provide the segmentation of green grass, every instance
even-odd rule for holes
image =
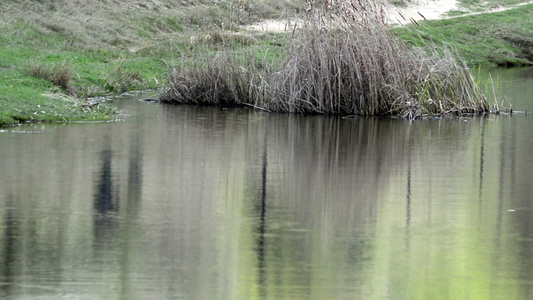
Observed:
[[[86,120],[107,120],[113,118],[115,110],[102,104],[90,111],[80,108],[84,97],[114,94],[126,91],[160,87],[167,69],[166,65],[161,59],[157,60],[152,57],[144,57],[119,49],[89,49],[70,46],[71,39],[60,34],[54,33],[37,35],[35,26],[19,23],[15,23],[2,27],[4,33],[0,38],[0,125],[7,125],[27,121],[63,121]],[[70,95],[72,101],[66,101],[63,95]],[[63,72],[62,79],[57,72]]]
[[[518,8],[496,13],[489,13],[460,17],[450,19],[419,22],[420,26],[411,25],[393,30],[395,34],[415,45],[422,46],[429,41],[434,42],[439,46],[450,44],[457,49],[469,65],[528,65],[533,64],[533,17],[533,3]]]
[[[143,57],[117,50],[97,52],[84,50],[56,49],[18,46],[20,47],[0,48],[0,79],[0,110],[1,114],[0,125],[17,123],[23,121],[61,121],[84,120],[103,120],[113,118],[114,110],[102,105],[96,110],[83,112],[79,107],[85,97],[115,94],[127,91],[160,87],[163,81],[168,68],[163,60],[150,57]],[[68,95],[79,101],[64,101],[61,95]]]
[[[221,29],[254,22],[264,17],[281,17],[288,6],[284,0],[264,1],[221,1],[215,6],[212,1],[173,1],[169,0],[153,1],[129,1],[87,0],[82,7],[68,1],[36,0],[17,1],[7,0],[0,3],[0,126],[29,121],[51,121],[108,120],[114,118],[116,109],[103,103],[90,109],[84,105],[87,97],[114,95],[127,91],[163,88],[170,69],[194,56],[198,49],[206,46],[202,38],[209,34],[215,36]],[[265,34],[257,37],[231,33],[215,42],[211,41],[211,47],[215,52],[217,43],[230,40],[241,47],[259,48],[261,44],[268,44],[273,37]],[[201,42],[191,45],[190,36],[195,36]],[[238,9],[240,3],[245,3]]]
[[[519,4],[525,2],[522,0],[460,0],[459,2],[462,7],[469,9],[478,10],[496,8],[503,5],[507,6]]]
[[[81,5],[77,2],[61,0],[5,0],[0,3],[0,125],[14,124],[26,121],[47,121],[108,120],[114,118],[116,110],[103,104],[89,110],[83,106],[86,97],[118,94],[125,91],[164,88],[168,74],[173,67],[179,66],[207,48],[210,52],[227,51],[223,44],[233,44],[236,51],[244,56],[255,55],[259,69],[265,60],[272,61],[278,59],[286,39],[284,35],[271,33],[255,34],[239,31],[239,27],[266,18],[284,19],[295,15],[295,11],[304,6],[299,2],[284,0],[221,0],[215,5],[213,0],[160,0],[156,1],[88,0]],[[403,37],[412,40],[413,32],[419,31],[424,38],[455,43],[470,64],[524,62],[523,53],[531,41],[531,5],[517,11],[501,13],[505,16],[479,16],[447,21],[448,23],[423,22],[423,27],[395,31]],[[68,76],[68,83],[55,80],[52,75],[61,70]],[[193,35],[196,41],[194,45],[190,42]],[[485,20],[492,22],[490,26],[484,24]],[[35,66],[43,72],[35,73]],[[212,40],[204,40],[208,34]],[[504,40],[505,47],[498,46]]]

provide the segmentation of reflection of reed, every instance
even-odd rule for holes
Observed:
[[[394,120],[367,119],[345,120],[336,118],[308,117],[291,117],[289,122],[283,124],[272,122],[270,132],[275,133],[272,152],[276,153],[280,161],[292,162],[289,164],[279,165],[281,174],[288,174],[287,183],[295,188],[297,194],[287,197],[279,197],[288,201],[306,201],[298,205],[300,214],[306,211],[305,206],[314,205],[323,208],[328,217],[345,224],[338,224],[339,228],[354,229],[356,223],[368,224],[367,220],[376,218],[380,190],[386,187],[390,172],[407,161],[410,129],[406,122]],[[346,215],[347,211],[353,212],[348,219],[342,220],[334,216]]]
[[[360,270],[368,259],[369,249],[373,246],[372,229],[378,217],[380,191],[386,188],[390,173],[395,166],[403,164],[405,159],[409,128],[403,121],[371,119],[346,120],[337,118],[294,116],[272,116],[267,123],[269,135],[269,171],[283,178],[273,178],[274,183],[269,190],[269,206],[277,211],[277,216],[268,219],[268,223],[278,224],[277,228],[270,230],[266,257],[276,257],[281,263],[271,264],[268,272],[270,276],[287,278],[295,284],[304,284],[319,275],[304,269],[308,265],[317,265],[321,270],[337,270],[337,273],[322,274],[333,282],[340,280],[339,275]],[[288,274],[283,265],[301,266],[302,272]],[[316,254],[321,253],[330,257],[333,251],[335,260],[326,263]],[[337,243],[340,236],[344,238],[342,244]],[[272,267],[279,264],[280,268]]]
[[[182,150],[162,154],[163,158],[173,155],[184,155],[183,148],[196,148],[195,157],[204,155],[204,159],[221,164],[223,168],[230,166],[229,154],[240,155],[241,147],[245,147],[243,155],[247,157],[264,143],[257,140],[257,133],[266,130],[268,134],[269,169],[276,178],[268,192],[275,201],[287,201],[278,205],[293,205],[300,208],[297,212],[302,220],[309,219],[303,215],[315,205],[325,209],[327,215],[348,230],[359,222],[362,227],[368,225],[367,220],[377,218],[380,191],[386,188],[391,178],[407,178],[405,173],[397,173],[412,158],[413,172],[428,172],[417,168],[417,159],[412,157],[412,148],[424,149],[429,156],[433,152],[445,152],[454,153],[465,147],[467,143],[450,143],[442,137],[454,136],[457,140],[466,139],[469,131],[469,123],[433,120],[411,123],[401,120],[364,118],[358,119],[343,119],[317,116],[275,115],[260,113],[244,109],[223,110],[211,107],[166,107],[165,123],[175,130],[173,138],[180,140]],[[347,210],[354,213],[350,219],[339,219],[334,216],[345,215]],[[201,171],[197,165],[194,173]],[[249,164],[256,164],[259,160],[254,160]],[[448,159],[443,165],[451,164]]]
[[[258,264],[259,280],[261,297],[265,299],[267,295],[266,292],[265,286],[267,274],[266,273],[265,248],[266,221],[266,207],[267,185],[267,140],[268,142],[266,128],[264,128],[264,136],[262,160],[261,171],[261,191],[259,197],[259,203],[256,204],[256,212],[259,216],[258,225],[258,229],[257,254],[259,263]]]
[[[137,210],[139,203],[141,199],[142,189],[142,178],[143,162],[141,148],[141,143],[140,138],[137,134],[137,132],[133,132],[130,137],[130,152],[128,156],[128,167],[127,174],[128,172],[127,187],[127,204],[128,211],[132,209]]]
[[[115,191],[112,164],[112,152],[109,140],[107,140],[105,144],[107,149],[103,150],[100,154],[100,159],[101,165],[100,170],[96,176],[96,185],[93,203],[95,211],[94,217],[94,233],[96,242],[94,246],[102,247],[112,240],[115,232],[115,225],[116,213],[118,213],[118,199],[114,196]]]
[[[149,173],[153,180],[164,182],[167,189],[146,191],[159,199],[172,198],[166,210],[179,215],[179,220],[191,228],[197,228],[194,234],[200,236],[210,233],[213,228],[203,221],[217,218],[216,210],[223,213],[230,223],[227,228],[215,229],[226,248],[240,249],[239,259],[224,259],[224,267],[249,270],[253,261],[253,275],[269,297],[275,297],[270,289],[276,278],[284,278],[287,283],[304,286],[316,277],[327,277],[332,283],[340,279],[341,274],[361,272],[370,258],[375,241],[374,236],[380,217],[385,195],[394,189],[401,189],[397,194],[404,209],[398,210],[404,225],[418,222],[418,179],[426,169],[421,169],[420,160],[433,155],[447,155],[441,161],[435,160],[436,173],[450,172],[448,167],[461,159],[460,153],[468,144],[449,141],[448,137],[453,136],[453,141],[467,140],[471,122],[428,120],[412,123],[403,120],[383,119],[345,119],[319,116],[277,115],[238,109],[223,110],[211,107],[163,106],[165,128],[151,128],[154,132],[165,135],[166,144],[155,145],[151,150],[156,173]],[[189,266],[198,261],[201,249],[187,248],[185,243],[174,246],[185,249]],[[192,231],[174,231],[173,235],[178,242],[191,240]],[[306,268],[311,265],[317,270],[335,270],[339,272],[319,274]],[[324,257],[334,258],[325,262]],[[251,249],[251,253],[241,249]]]
[[[485,150],[485,130],[486,126],[484,121],[482,118],[480,121],[481,128],[480,139],[481,140],[480,151],[479,173],[479,196],[478,194],[479,207],[481,208],[482,199],[483,191],[483,174],[484,170]]]
[[[100,153],[101,165],[101,169],[97,177],[97,185],[96,192],[94,198],[94,206],[97,212],[102,215],[106,215],[108,213],[113,212],[118,208],[113,198],[113,189],[112,170],[111,166],[112,154],[112,150],[105,150]]]
[[[406,218],[405,233],[406,239],[405,237],[406,245],[406,251],[408,251],[410,247],[410,233],[411,211],[411,204],[412,172],[412,162],[411,164],[412,157],[408,156],[407,160],[408,160],[407,172],[406,203]]]
[[[4,228],[3,236],[0,240],[2,245],[0,260],[2,266],[0,276],[1,283],[0,290],[3,295],[10,295],[13,288],[13,284],[18,273],[16,269],[17,258],[19,251],[19,246],[20,230],[18,222],[17,223],[13,208],[5,211],[4,222],[3,226]],[[6,203],[12,208],[13,201],[12,196],[8,195]]]

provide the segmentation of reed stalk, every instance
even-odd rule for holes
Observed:
[[[238,106],[248,105],[270,111],[293,113],[370,116],[396,116],[412,119],[436,115],[480,114],[494,112],[500,109],[490,105],[463,62],[456,60],[457,52],[427,45],[425,50],[414,48],[392,35],[388,27],[384,9],[373,0],[349,0],[343,1],[324,0],[309,2],[301,17],[303,21],[292,37],[282,61],[269,64],[265,71],[257,69],[252,58],[239,60],[226,51],[216,58],[197,63],[192,67],[174,70],[169,79],[169,86],[161,96],[162,102]]]

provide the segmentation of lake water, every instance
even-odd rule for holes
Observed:
[[[0,299],[527,299],[533,296],[533,119],[529,114],[410,121],[372,118],[346,119],[328,117],[269,114],[250,110],[150,104],[127,97],[116,102],[128,115],[121,122],[84,124],[37,124],[3,129],[0,135]],[[533,110],[533,69],[492,69],[498,98],[505,94],[515,110]]]

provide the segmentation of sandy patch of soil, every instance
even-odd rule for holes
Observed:
[[[406,24],[411,22],[411,20],[424,20],[441,19],[443,14],[447,12],[458,8],[457,1],[455,0],[415,0],[405,7],[398,7],[390,5],[385,7],[386,11],[391,23],[398,24]]]
[[[385,10],[389,18],[390,24],[398,24],[403,25],[411,23],[412,21],[427,20],[444,19],[467,16],[490,12],[497,12],[515,8],[529,4],[533,4],[533,1],[531,1],[507,7],[504,6],[492,9],[488,9],[481,12],[470,12],[460,7],[457,0],[414,0],[409,2],[409,5],[405,7],[399,7],[392,5],[386,5]],[[292,31],[297,23],[296,19],[287,20],[271,19],[243,27],[245,30],[267,32],[287,32]],[[456,16],[445,16],[446,12],[460,10],[466,13]]]
[[[399,8],[392,5],[385,6],[385,10],[392,24],[406,24],[411,22],[411,20],[434,19],[442,18],[442,15],[448,11],[457,9],[457,0],[412,0],[408,6]],[[246,30],[268,32],[287,32],[293,30],[297,20],[281,20],[274,19],[270,20],[265,20],[261,22],[243,27]]]
[[[244,29],[251,31],[272,32],[285,32],[292,31],[297,24],[297,20],[284,20],[272,19],[268,19],[261,22],[245,26]]]
[[[385,6],[385,10],[392,24],[406,24],[411,22],[411,20],[434,19],[442,18],[442,15],[448,11],[457,9],[457,0],[413,0],[408,6],[399,8],[392,5]],[[271,19],[243,27],[245,30],[267,32],[287,32],[293,30],[297,20],[285,20]]]
[[[526,2],[514,5],[508,6],[501,6],[494,8],[490,9],[486,9],[482,11],[474,12],[470,12],[467,10],[463,9],[459,9],[457,10],[462,11],[466,13],[460,15],[454,16],[444,16],[440,19],[447,19],[461,17],[476,15],[486,13],[492,13],[504,11],[517,8],[525,5],[532,4],[533,4],[533,1],[529,1],[531,2]]]

